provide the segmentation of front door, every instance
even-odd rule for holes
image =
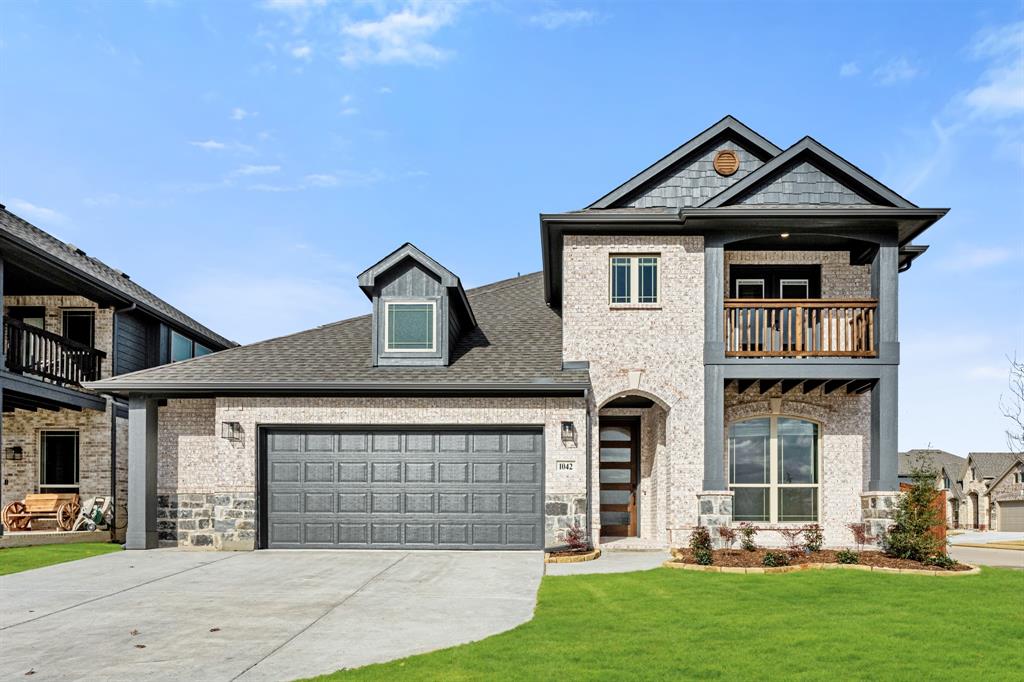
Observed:
[[[599,461],[601,535],[608,537],[638,536],[638,521],[637,494],[639,466],[639,420],[634,418],[600,418]]]

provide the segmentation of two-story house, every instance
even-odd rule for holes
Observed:
[[[967,503],[962,487],[963,475],[966,463],[965,459],[954,454],[938,449],[928,448],[924,449],[914,449],[898,454],[898,480],[901,485],[912,485],[915,470],[927,470],[935,473],[935,486],[937,491],[941,491],[945,497],[945,519],[947,528],[954,529],[961,527],[961,511]]]
[[[968,528],[980,530],[1004,530],[997,521],[998,511],[996,500],[992,493],[992,489],[997,480],[1004,486],[1012,482],[1013,467],[1021,458],[1020,454],[1008,452],[970,452],[962,472],[962,487],[966,504],[966,514],[961,515],[961,525]],[[1015,500],[1007,498],[1004,506],[1008,508],[1013,507],[1011,518],[1024,518],[1017,515],[1024,514],[1024,510],[1018,512]],[[1011,524],[1016,525],[1024,523],[1023,519]],[[1007,472],[1011,474],[1009,481],[1005,480]]]
[[[83,384],[236,346],[132,281],[128,275],[97,260],[78,247],[62,242],[0,206],[0,302],[3,312],[3,341],[0,359],[0,399],[3,415],[0,436],[0,510],[32,493],[78,493],[82,498],[113,496],[116,526],[124,530],[127,495],[128,439],[127,405],[110,395],[84,388]]]
[[[283,337],[87,385],[129,399],[131,506],[128,547],[149,548],[159,543],[232,548],[538,548],[557,545],[566,526],[579,522],[598,543],[624,537],[650,545],[684,544],[693,527],[750,522],[770,543],[773,529],[819,523],[830,546],[850,544],[847,524],[867,520],[876,530],[887,523],[897,496],[898,278],[926,248],[912,242],[947,211],[917,207],[810,137],[784,149],[728,116],[580,211],[540,215],[543,271],[465,291],[457,274],[408,243],[362,273],[357,282],[372,304],[371,314]]]

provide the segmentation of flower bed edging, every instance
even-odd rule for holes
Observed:
[[[669,568],[694,571],[718,573],[773,574],[795,572],[807,570],[848,570],[871,571],[883,573],[891,573],[934,576],[958,576],[975,575],[981,572],[977,566],[967,564],[971,569],[967,571],[958,571],[911,569],[900,569],[885,567],[875,567],[856,564],[814,563],[775,567],[736,567],[706,566],[667,560],[662,565]]]
[[[545,553],[545,563],[575,563],[595,560],[601,556],[601,550],[598,548],[585,553],[573,555],[557,556],[550,553]]]

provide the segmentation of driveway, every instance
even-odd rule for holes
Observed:
[[[32,669],[32,680],[62,679],[289,680],[397,658],[472,641],[515,627],[531,618],[543,569],[541,552],[272,551],[221,553],[156,550],[141,552],[122,552],[0,577],[0,679],[20,679]]]

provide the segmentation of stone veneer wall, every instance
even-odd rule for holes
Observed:
[[[842,251],[829,252],[817,251],[726,251],[724,256],[725,266],[724,284],[727,299],[733,293],[729,291],[730,273],[730,266],[742,264],[763,265],[821,265],[821,293],[823,298],[863,298],[871,296],[870,277],[870,265],[854,266],[849,264],[849,253]]]
[[[594,398],[593,441],[597,444],[597,408],[615,397],[630,394],[650,397],[665,410],[664,436],[657,439],[667,444],[664,457],[657,456],[651,461],[657,475],[651,477],[653,504],[641,500],[642,516],[652,509],[655,521],[641,519],[641,537],[670,543],[673,530],[683,531],[683,538],[697,521],[697,496],[703,479],[704,344],[704,260],[703,237],[694,236],[565,235],[563,253],[563,360],[568,361],[589,361]],[[613,254],[652,254],[660,254],[660,303],[655,306],[610,306],[608,293],[609,257]],[[593,533],[599,533],[599,495],[592,495]],[[593,450],[592,488],[599,491],[596,444]]]
[[[573,522],[584,523],[586,491],[585,423],[586,406],[582,398],[221,398],[169,400],[159,411],[158,444],[158,506],[161,544],[221,549],[251,549],[255,547],[254,507],[257,478],[257,426],[310,424],[331,425],[454,425],[468,428],[485,425],[542,425],[545,433],[546,545],[559,544],[561,530]],[[225,421],[240,422],[244,436],[235,443],[218,437],[219,425]],[[561,442],[560,422],[574,421],[578,437],[576,444]],[[573,461],[573,471],[558,472],[556,461]]]
[[[94,347],[107,354],[101,364],[101,378],[110,378],[112,366],[113,307],[100,307],[97,303],[81,296],[5,296],[3,300],[5,315],[8,308],[14,306],[37,306],[45,308],[44,329],[55,334],[62,335],[63,329],[62,311],[66,309],[92,309],[94,314]]]
[[[1024,463],[1018,462],[1014,469],[993,484],[989,490],[989,498],[993,504],[990,516],[990,530],[999,530],[999,503],[1005,501],[1024,500]],[[1015,482],[1015,474],[1020,475]]]
[[[79,494],[82,499],[97,496],[110,496],[110,474],[111,430],[109,407],[105,412],[87,409],[80,411],[65,409],[56,411],[42,410],[35,411],[17,410],[3,415],[3,449],[20,445],[23,453],[21,460],[4,460],[2,494],[0,498],[0,508],[12,501],[24,499],[25,495],[39,492],[39,474],[38,469],[41,431],[77,431],[79,435]],[[122,527],[126,519],[127,483],[127,419],[117,419],[117,501],[120,519],[117,524]]]
[[[778,415],[806,418],[821,423],[820,482],[820,521],[826,546],[852,546],[852,537],[846,524],[862,521],[861,497],[869,477],[870,453],[870,394],[848,396],[843,390],[825,396],[819,387],[808,394],[794,393],[782,396],[778,386],[762,397],[754,387],[741,397],[733,385],[725,393],[726,443],[730,423],[742,419],[772,415],[772,398],[781,399]],[[766,545],[783,545],[782,536],[769,530],[778,526],[770,524],[757,524],[762,529],[757,542]],[[727,447],[723,457],[723,467],[728,481],[729,459]]]

